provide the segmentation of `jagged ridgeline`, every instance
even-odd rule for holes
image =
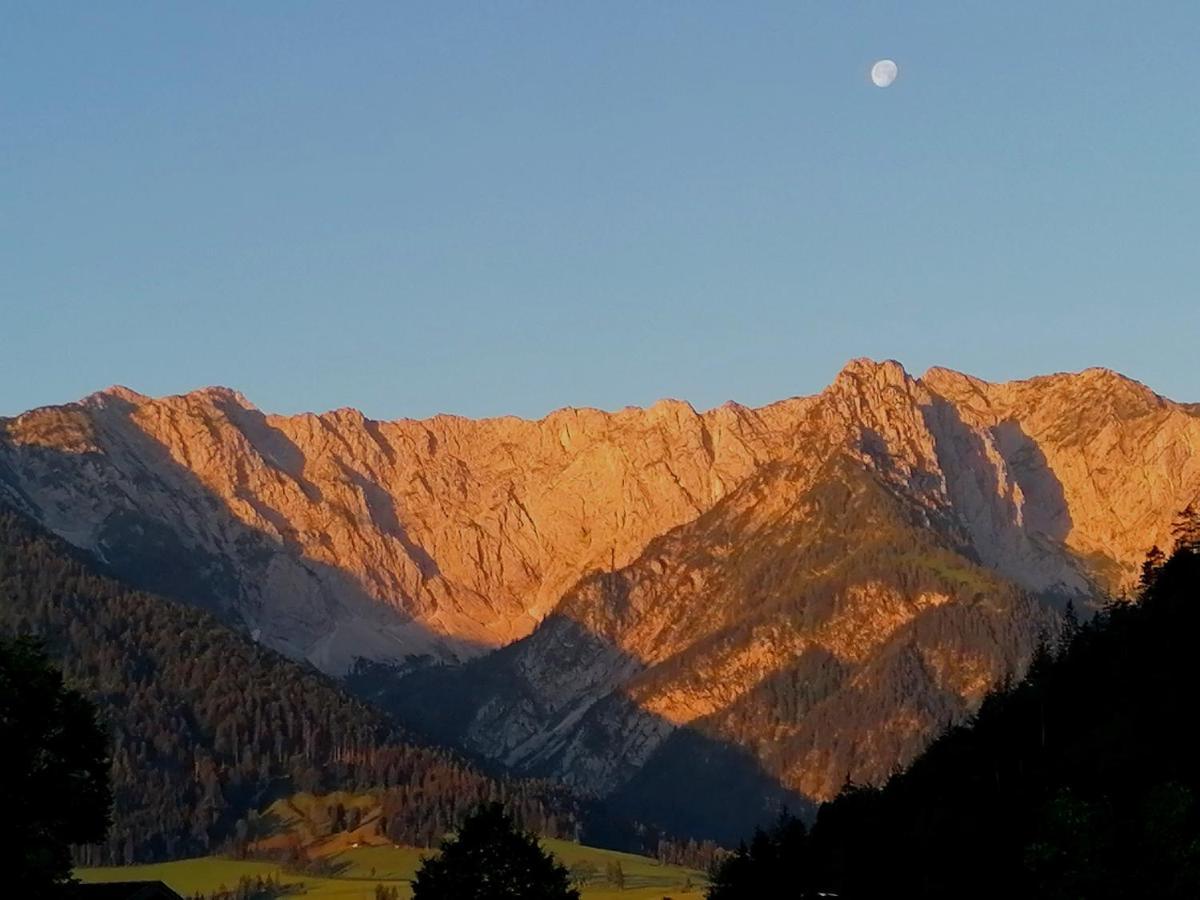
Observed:
[[[69,680],[97,703],[111,733],[114,821],[107,844],[81,850],[82,861],[90,864],[155,860],[208,853],[245,833],[245,820],[276,797],[296,791],[320,791],[337,788],[377,791],[389,814],[384,828],[393,842],[431,845],[471,807],[484,800],[501,799],[524,826],[552,836],[576,837],[580,816],[573,799],[563,791],[540,781],[491,779],[450,754],[410,743],[377,712],[347,696],[324,676],[234,632],[207,613],[129,588],[97,571],[83,556],[16,513],[0,506],[0,632],[38,634]]]
[[[1200,414],[1114,372],[1098,369],[997,384],[938,368],[915,378],[897,363],[854,360],[821,393],[750,409],[731,404],[701,413],[678,401],[615,412],[567,408],[540,419],[374,421],[352,410],[293,416],[269,415],[232,390],[212,388],[157,400],[120,388],[0,421],[0,496],[72,545],[97,556],[127,584],[206,607],[283,653],[339,677],[351,671],[370,699],[393,701],[397,718],[518,776],[555,779],[682,835],[734,839],[743,828],[730,811],[742,807],[747,823],[771,816],[781,794],[812,803],[833,798],[847,779],[875,784],[913,759],[940,730],[970,714],[997,681],[1023,673],[1041,633],[1054,630],[1069,600],[1083,614],[1131,587],[1150,544],[1167,545],[1172,514],[1200,494]],[[389,688],[378,672],[419,680]]]
[[[652,822],[673,832],[731,842],[784,807],[805,815],[815,810],[814,800],[833,796],[847,778],[876,783],[922,750],[928,737],[967,715],[991,685],[1024,669],[1040,637],[1058,630],[1058,614],[961,554],[922,524],[924,512],[849,460],[834,460],[800,480],[790,472],[765,479],[698,520],[651,544],[642,563],[584,580],[529,638],[461,668],[431,668],[387,683],[381,672],[361,666],[349,684],[438,740],[486,755],[500,743],[510,766],[529,775],[557,776],[584,793],[595,794],[630,818]],[[757,681],[747,692],[735,686]]]

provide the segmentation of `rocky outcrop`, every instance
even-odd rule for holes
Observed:
[[[790,401],[757,411],[729,405],[701,415],[677,400],[611,414],[589,409],[560,411],[534,423],[513,418],[479,421],[443,416],[426,421],[374,422],[351,410],[291,417],[265,415],[234,391],[216,388],[156,400],[117,387],[64,407],[40,409],[0,423],[0,481],[9,496],[66,539],[110,561],[126,578],[231,612],[273,646],[342,672],[356,656],[390,660],[425,654],[453,658],[470,656],[524,636],[587,571],[629,563],[654,535],[696,517],[764,464],[787,453],[794,417],[807,401]]]
[[[590,793],[623,796],[645,814],[667,819],[682,801],[678,793],[645,807],[661,780],[721,746],[747,749],[759,773],[808,799],[829,799],[846,781],[876,782],[917,754],[936,731],[968,714],[999,679],[1019,675],[1039,643],[1054,638],[1065,601],[1083,609],[1127,587],[1151,542],[1166,545],[1172,515],[1200,493],[1199,421],[1192,410],[1167,401],[1135,383],[1101,370],[995,386],[941,369],[915,380],[896,364],[854,361],[796,417],[793,456],[765,465],[706,512],[651,542],[639,558],[615,572],[592,575],[565,596],[549,621],[501,655],[466,670],[478,688],[457,737],[475,752],[525,772],[555,775]],[[692,779],[692,793],[719,790],[729,766]]]
[[[523,771],[556,774],[595,794],[621,792],[703,742],[745,750],[770,778],[811,798],[826,797],[850,776],[876,779],[918,751],[933,730],[967,713],[996,679],[1020,669],[1067,599],[1082,606],[1129,587],[1150,544],[1168,545],[1172,515],[1200,494],[1200,414],[1111,371],[1096,369],[997,385],[939,368],[915,379],[896,363],[855,360],[822,393],[753,410],[730,404],[701,414],[677,400],[613,413],[567,408],[539,420],[438,418],[378,423],[353,410],[287,417],[264,414],[238,393],[217,387],[157,400],[117,387],[71,404],[0,421],[0,493],[134,582],[215,608],[283,651],[339,674],[357,657],[390,662],[480,659],[454,676],[477,678],[456,736],[475,751]]]

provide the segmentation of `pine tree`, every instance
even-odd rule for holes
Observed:
[[[1166,558],[1164,552],[1155,544],[1147,553],[1146,557],[1142,564],[1139,582],[1139,592],[1145,592],[1153,583]]]
[[[413,900],[507,900],[512,897],[527,900],[579,900],[579,892],[570,885],[570,874],[566,868],[541,847],[536,836],[518,829],[499,803],[490,803],[481,807],[463,823],[457,834],[442,840],[440,855],[425,858],[413,882],[412,891]]]
[[[70,844],[102,841],[108,826],[111,800],[106,736],[97,721],[95,709],[77,692],[64,687],[62,674],[51,666],[38,643],[27,639],[0,640],[0,810],[0,843],[6,889],[15,897],[55,897],[71,879]]]
[[[578,826],[580,808],[565,789],[542,782],[492,779],[444,751],[410,744],[378,713],[346,695],[329,679],[261,648],[199,610],[136,591],[97,573],[59,540],[0,504],[0,636],[36,633],[67,680],[98,707],[112,740],[110,776],[114,800],[113,825],[105,842],[75,850],[76,864],[114,864],[202,855],[217,849],[237,856],[258,834],[247,826],[264,795],[280,789],[321,793],[337,788],[370,792],[382,802],[388,836],[396,843],[432,847],[444,834],[446,822],[461,819],[489,792],[506,791],[520,811],[520,826],[562,837],[546,824],[553,818],[568,835]],[[352,810],[335,809],[332,816],[352,828]]]
[[[1060,639],[1059,650],[1061,652],[1068,648],[1078,635],[1080,630],[1080,622],[1073,601],[1068,600],[1064,610],[1062,634]]]
[[[707,900],[754,900],[759,897],[803,897],[805,872],[807,865],[807,831],[803,823],[784,810],[771,830],[756,829],[749,846],[743,842],[735,853],[713,866]],[[858,789],[850,788],[851,794]]]
[[[1176,519],[1172,529],[1172,536],[1175,542],[1175,552],[1200,553],[1200,512],[1195,503],[1189,503]]]

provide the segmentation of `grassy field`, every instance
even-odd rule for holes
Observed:
[[[211,894],[222,887],[233,888],[244,874],[250,877],[275,875],[280,882],[291,886],[288,896],[353,900],[373,900],[376,884],[399,887],[401,897],[410,897],[409,885],[424,851],[408,847],[366,846],[348,848],[326,858],[341,869],[335,877],[322,877],[289,872],[277,863],[210,857],[139,866],[78,869],[75,875],[85,882],[133,880],[161,880],[185,897],[198,893]],[[598,878],[583,888],[583,897],[590,900],[700,900],[704,882],[701,873],[662,864],[646,857],[578,845],[566,841],[546,840],[543,844],[567,865],[581,861],[591,862],[599,872]],[[620,892],[602,878],[610,861],[619,861],[625,876],[626,889]]]
[[[338,792],[322,795],[300,793],[275,801],[264,812],[253,847],[262,852],[281,851],[300,846],[308,857],[325,863],[335,875],[313,875],[291,870],[277,862],[239,860],[216,856],[139,866],[80,869],[75,873],[82,881],[161,880],[185,897],[234,888],[241,877],[271,876],[289,888],[288,896],[374,900],[376,884],[398,887],[402,898],[410,898],[410,884],[423,856],[433,851],[392,845],[380,834],[378,819],[382,811],[375,796]],[[585,900],[701,900],[705,879],[701,872],[661,864],[647,857],[585,846],[562,840],[542,839],[543,846],[567,866],[589,862],[597,874],[581,890]],[[352,830],[335,830],[329,816],[336,806],[359,812],[358,826]],[[606,868],[618,861],[624,874],[625,890],[618,890],[605,879]]]

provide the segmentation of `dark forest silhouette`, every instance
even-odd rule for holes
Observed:
[[[519,830],[500,804],[492,803],[481,807],[466,819],[457,833],[442,841],[439,855],[425,858],[413,882],[413,900],[503,900],[520,897],[524,900],[579,900],[579,892],[571,886],[571,876],[567,868],[541,847],[537,835]]]
[[[1042,647],[1023,682],[993,691],[970,722],[945,732],[910,768],[879,789],[849,784],[837,799],[821,808],[811,833],[789,818],[754,837],[715,870],[710,900],[770,897],[786,875],[787,896],[884,897],[1192,898],[1200,895],[1200,735],[1195,726],[1195,697],[1200,690],[1200,665],[1196,650],[1200,627],[1200,512],[1189,506],[1175,526],[1176,550],[1168,560],[1155,550],[1148,557],[1137,602],[1115,602],[1082,626],[1069,615],[1058,647]]]
[[[129,589],[93,571],[83,557],[17,514],[0,510],[0,633],[34,634],[63,666],[67,681],[100,704],[112,740],[110,765],[90,708],[27,642],[6,642],[0,676],[4,686],[5,805],[20,831],[4,844],[22,851],[32,878],[60,884],[70,871],[68,844],[101,840],[109,797],[104,772],[112,774],[113,826],[106,842],[77,851],[82,861],[128,861],[235,848],[252,812],[281,791],[354,787],[383,791],[387,834],[398,842],[432,845],[472,808],[502,800],[476,837],[503,842],[530,839],[524,828],[551,834],[578,829],[580,812],[568,795],[540,782],[492,780],[450,754],[411,745],[378,713],[341,692],[328,679],[238,636],[206,613]],[[1195,641],[1200,631],[1200,511],[1190,506],[1175,523],[1173,555],[1149,552],[1136,602],[1114,602],[1083,625],[1068,611],[1060,640],[1039,650],[1024,680],[993,691],[970,722],[947,730],[914,764],[879,788],[848,784],[838,798],[822,807],[811,830],[789,815],[757,834],[714,870],[711,900],[832,893],[850,898],[886,896],[1095,898],[1200,896],[1200,738],[1194,726],[1192,697],[1200,687]],[[425,876],[427,883],[455,884],[466,826]],[[58,753],[64,777],[50,778],[26,765],[39,739]],[[566,871],[547,859],[549,883]],[[516,854],[536,870],[537,859]]]
[[[24,897],[62,896],[72,880],[71,843],[102,840],[109,823],[110,794],[106,737],[92,705],[81,694],[64,686],[61,673],[53,667],[36,640],[0,638],[0,810],[0,854],[5,862],[3,875],[6,895]]]
[[[553,836],[574,837],[579,823],[578,804],[565,789],[538,781],[492,778],[447,751],[415,745],[380,713],[342,692],[327,677],[236,634],[211,615],[191,607],[131,589],[96,572],[90,561],[22,516],[0,507],[0,633],[37,635],[71,684],[96,701],[111,740],[113,824],[102,843],[77,848],[77,861],[88,864],[148,861],[232,850],[254,829],[254,814],[275,798],[296,791],[369,790],[380,794],[386,837],[398,843],[431,847],[475,805],[502,799],[522,825]]]

